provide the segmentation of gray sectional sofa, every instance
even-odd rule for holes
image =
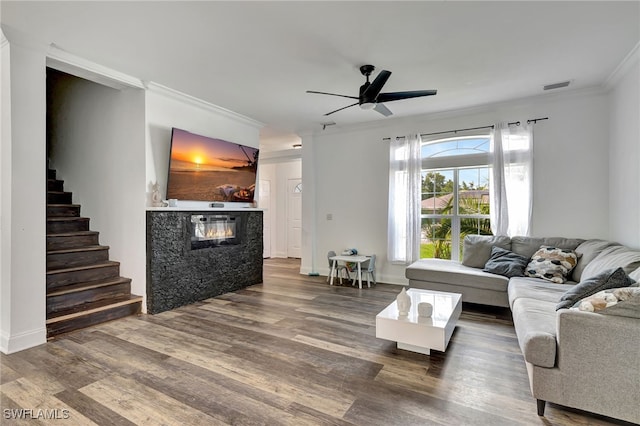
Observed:
[[[632,299],[597,312],[585,312],[574,307],[557,309],[560,300],[568,289],[581,290],[587,283],[621,266],[629,283],[640,281],[640,252],[609,241],[555,238],[467,236],[464,241],[462,262],[437,259],[422,259],[407,267],[406,272],[410,287],[462,293],[462,301],[510,308],[519,344],[527,367],[532,395],[537,399],[539,415],[543,416],[546,401],[640,424],[640,298],[636,296]],[[543,244],[575,252],[577,263],[564,283],[560,284],[543,279],[520,276],[508,277],[482,271],[495,246],[529,259]]]

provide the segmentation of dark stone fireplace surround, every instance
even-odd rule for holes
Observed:
[[[191,249],[191,215],[202,214],[212,214],[211,210],[204,211],[152,210],[147,211],[147,309],[149,313],[155,314],[262,282],[263,266],[263,212],[259,210],[225,210],[220,213],[236,216],[239,221],[236,231],[237,245],[220,245],[199,249]]]

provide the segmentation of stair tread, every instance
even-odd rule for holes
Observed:
[[[81,205],[79,204],[72,203],[68,204],[54,203],[47,203],[47,207],[81,207]]]
[[[106,261],[90,265],[80,266],[69,268],[49,270],[45,272],[48,275],[54,274],[71,272],[97,268],[113,266],[119,265],[120,263],[116,261]]]
[[[49,237],[68,237],[79,236],[92,235],[99,234],[99,232],[98,231],[94,231],[88,230],[90,231],[75,231],[71,232],[55,233],[52,234],[50,233],[45,236]]]
[[[87,217],[82,217],[62,216],[57,216],[55,217],[47,217],[47,221],[57,222],[68,221],[87,221],[91,219]]]
[[[50,194],[70,194],[73,192],[67,191],[58,191],[48,190],[47,193]]]
[[[109,246],[99,245],[88,245],[90,246],[85,246],[73,248],[61,249],[51,250],[47,251],[47,255],[52,254],[61,254],[68,253],[81,252],[94,251],[109,250],[110,248]]]
[[[131,278],[121,277],[117,278],[90,282],[86,282],[68,285],[67,286],[59,287],[54,288],[53,291],[47,293],[47,297],[51,297],[83,291],[93,289],[131,282]]]
[[[52,324],[58,322],[89,315],[93,313],[103,311],[120,306],[142,302],[142,296],[131,294],[129,295],[115,298],[107,299],[78,306],[69,309],[63,310],[50,314],[46,321],[46,324]]]

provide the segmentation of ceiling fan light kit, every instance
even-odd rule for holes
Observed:
[[[343,97],[358,100],[358,102],[346,106],[323,115],[327,116],[358,104],[362,110],[369,110],[373,109],[386,117],[392,115],[392,112],[382,103],[412,98],[427,96],[431,96],[437,94],[437,90],[423,90],[398,92],[380,93],[383,87],[391,75],[390,71],[384,70],[380,71],[374,80],[370,83],[369,78],[371,74],[376,68],[372,65],[362,65],[359,70],[366,78],[366,82],[359,88],[359,97],[316,91],[307,91],[307,93],[319,94]]]

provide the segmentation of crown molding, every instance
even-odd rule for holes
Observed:
[[[636,44],[620,63],[606,79],[603,85],[606,89],[610,89],[614,86],[626,75],[629,70],[634,64],[640,60],[640,40]]]
[[[145,86],[148,91],[162,95],[166,97],[186,103],[201,109],[221,115],[236,121],[253,127],[259,129],[265,126],[264,124],[256,120],[216,105],[195,97],[176,90],[150,81],[145,83]]]
[[[4,48],[5,46],[9,44],[9,42],[1,28],[0,29],[0,48]]]
[[[37,40],[29,34],[16,29],[6,24],[1,25],[2,38],[3,38],[2,42],[3,46],[7,41],[10,45],[14,45],[29,49],[44,52],[47,48],[47,44]]]
[[[47,66],[72,75],[120,90],[128,88],[132,88],[144,89],[143,82],[139,79],[96,63],[90,61],[75,55],[64,50],[52,43],[49,47],[46,53],[47,58],[46,60]]]

